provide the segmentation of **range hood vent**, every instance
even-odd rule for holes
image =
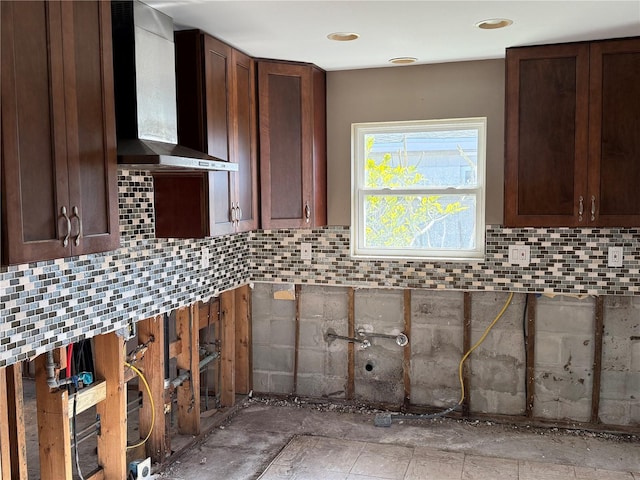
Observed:
[[[118,163],[123,166],[148,170],[215,170],[238,171],[238,165],[177,144],[177,123],[174,44],[173,37],[173,19],[137,0],[112,1],[112,18],[115,108],[118,145]]]

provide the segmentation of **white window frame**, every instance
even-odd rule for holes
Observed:
[[[484,258],[485,250],[485,207],[486,137],[486,117],[472,117],[468,118],[431,120],[386,122],[353,123],[351,132],[352,146],[351,179],[351,256],[358,258],[385,259],[407,259],[461,261],[476,261]],[[438,130],[457,130],[478,129],[477,176],[477,186],[473,188],[451,187],[436,187],[409,189],[365,188],[365,174],[366,148],[364,139],[366,134]],[[463,194],[467,193],[476,195],[475,249],[433,249],[421,248],[409,249],[373,248],[364,246],[365,228],[364,197],[372,194],[389,195],[389,193],[406,194],[444,195],[449,194]]]

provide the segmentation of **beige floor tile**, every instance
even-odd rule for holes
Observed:
[[[273,463],[280,465],[297,465],[303,463],[304,459],[308,452],[314,449],[318,442],[318,438],[309,436],[301,436],[295,438],[291,441],[289,443],[276,458]]]
[[[405,476],[405,480],[461,480],[463,464],[463,460],[456,461],[449,456],[443,456],[439,459],[435,454],[432,458],[427,456],[419,458],[414,457],[410,463]]]
[[[470,455],[465,456],[462,476],[462,480],[518,480],[518,460],[474,456]]]
[[[519,480],[566,480],[575,479],[574,467],[566,465],[562,465],[530,461],[521,461],[519,464]]]
[[[294,468],[288,465],[282,465],[272,464],[261,475],[258,480],[276,480],[293,479],[295,473]]]
[[[363,453],[377,455],[382,455],[394,457],[396,458],[411,459],[414,453],[414,448],[397,445],[388,444],[366,443],[363,448]]]
[[[599,469],[579,467],[574,467],[577,480],[635,480],[632,474],[628,472],[618,472]]]
[[[335,472],[323,470],[302,470],[298,472],[297,471],[292,480],[347,480],[348,474],[341,472]]]
[[[308,449],[305,454],[301,457],[302,461],[298,466],[309,470],[323,470],[337,472],[350,473],[364,446],[364,442],[347,441],[336,439],[332,439],[318,438],[318,441],[312,449]]]
[[[464,454],[459,452],[449,452],[426,447],[414,447],[414,458],[424,458],[434,460],[440,463],[458,463],[462,464],[464,460]]]
[[[366,453],[366,450],[360,455],[351,471],[352,474],[365,475],[371,476],[383,479],[396,480],[403,480],[410,462],[410,457],[401,458],[388,455]]]
[[[374,477],[363,475],[353,474],[351,474],[346,477],[346,480],[380,480],[380,478],[378,477]],[[320,478],[319,478],[315,480],[320,480]]]

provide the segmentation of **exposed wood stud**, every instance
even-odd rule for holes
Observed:
[[[9,426],[8,405],[6,375],[6,368],[0,368],[0,480],[11,480],[11,460]]]
[[[405,408],[409,406],[411,402],[411,378],[410,374],[411,360],[411,350],[412,346],[411,337],[411,321],[412,317],[411,300],[411,290],[404,290],[404,332],[409,339],[409,344],[403,347],[403,370],[404,392],[404,406]]]
[[[106,398],[101,402],[97,403],[96,412],[100,417],[101,424],[100,433],[97,438],[98,463],[102,468],[105,478],[125,478],[127,474],[126,444],[127,440],[127,419],[126,415],[127,403],[124,377],[123,362],[125,358],[124,339],[113,333],[98,336],[94,338],[95,372],[97,378],[104,379]]]
[[[170,450],[170,438],[166,433],[166,425],[164,409],[164,378],[165,374],[164,337],[164,315],[160,315],[138,322],[138,344],[147,344],[147,350],[140,364],[135,365],[144,373],[150,388],[155,408],[155,424],[145,447],[146,453],[155,463],[163,463],[167,454]],[[139,430],[142,439],[146,436],[152,425],[152,406],[145,388],[141,380],[138,380],[138,387],[143,396],[142,406],[139,410]]]
[[[11,474],[13,480],[26,480],[28,477],[25,424],[24,417],[24,397],[22,379],[22,363],[16,363],[6,368],[7,408],[8,418],[11,461]]]
[[[248,394],[252,389],[252,363],[251,346],[252,342],[251,331],[251,290],[249,284],[235,289],[236,301],[235,330],[236,338],[236,374],[235,385],[236,393],[243,394]]]
[[[220,311],[221,333],[221,355],[220,362],[221,374],[220,397],[220,404],[224,407],[230,407],[234,405],[235,401],[235,293],[232,291],[225,291],[220,296]]]
[[[525,415],[529,418],[533,416],[535,397],[535,353],[536,327],[537,295],[530,292],[527,296],[526,337],[525,344],[527,358],[525,367],[526,371],[526,382],[527,392],[525,408]]]
[[[603,342],[604,324],[604,300],[602,296],[596,297],[594,327],[594,351],[593,374],[592,396],[591,409],[591,423],[596,424],[600,423],[599,414],[602,369]]]
[[[200,391],[199,352],[199,308],[196,304],[189,307],[180,308],[176,314],[176,333],[182,344],[182,352],[176,357],[178,369],[190,371],[190,377],[177,387],[178,429],[180,434],[199,435],[200,431]]]
[[[42,354],[36,358],[36,383],[37,413],[40,471],[40,480],[72,480],[71,445],[68,404],[68,394],[66,389],[51,392],[47,383],[47,354]]]
[[[463,297],[463,354],[469,351],[471,347],[472,335],[472,325],[471,321],[472,311],[472,296],[470,292],[464,292]],[[465,396],[463,400],[462,407],[463,416],[469,416],[470,410],[470,386],[471,364],[471,358],[469,357],[466,361],[463,370],[463,383],[465,391]]]
[[[347,345],[347,374],[346,397],[347,400],[353,400],[355,396],[355,348],[353,342],[349,342]],[[349,287],[348,292],[348,331],[347,335],[351,338],[355,338],[355,290],[353,287]]]
[[[294,358],[293,373],[293,389],[292,393],[297,394],[298,373],[299,357],[300,333],[300,304],[301,286],[297,284],[294,286],[295,290],[295,336]]]

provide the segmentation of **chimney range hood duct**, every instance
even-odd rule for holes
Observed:
[[[173,19],[140,1],[112,1],[112,19],[116,124],[118,144],[118,161],[119,165],[148,170],[215,170],[238,171],[238,165],[177,144],[177,124],[175,70],[175,54],[173,36]]]

